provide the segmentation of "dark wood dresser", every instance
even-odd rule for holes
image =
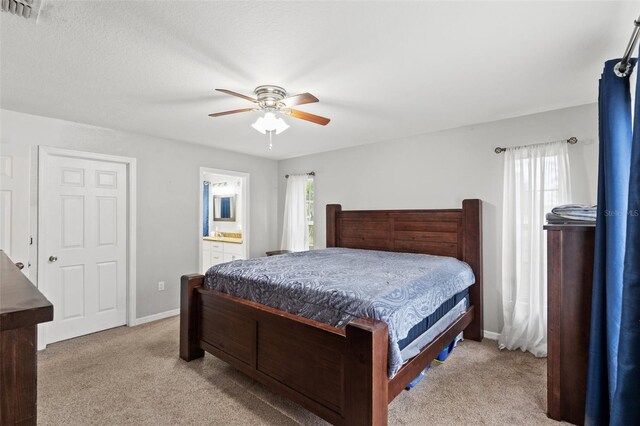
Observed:
[[[284,254],[291,253],[291,251],[289,250],[273,250],[275,251],[270,251],[266,252],[267,257],[268,256],[272,256]]]
[[[4,252],[0,250],[0,425],[35,425],[37,412],[37,324],[53,320],[53,306],[19,270]]]
[[[594,225],[548,225],[543,228],[547,231],[548,257],[548,378],[547,406],[549,417],[556,420],[563,420],[579,425],[584,425],[584,419],[592,293],[595,229]]]

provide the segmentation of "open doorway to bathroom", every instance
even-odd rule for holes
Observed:
[[[241,172],[207,168],[200,168],[200,216],[198,238],[200,250],[199,262],[200,270],[203,274],[213,265],[248,258],[249,252],[249,207],[249,174]]]

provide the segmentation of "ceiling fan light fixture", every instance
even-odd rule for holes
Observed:
[[[253,128],[259,132],[263,134],[266,134],[266,130],[265,128],[264,121],[265,121],[263,117],[259,117],[252,125]]]
[[[254,129],[263,134],[266,134],[266,132],[271,132],[275,131],[276,134],[280,134],[286,130],[290,127],[281,117],[276,117],[276,114],[272,112],[266,112],[263,117],[259,117],[252,125]]]
[[[277,118],[276,123],[276,129],[275,127],[276,134],[279,134],[283,132],[289,128],[290,126],[281,118]]]

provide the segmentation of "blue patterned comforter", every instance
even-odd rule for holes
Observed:
[[[367,317],[383,321],[389,326],[389,378],[393,377],[403,364],[398,342],[407,336],[411,328],[435,311],[445,301],[474,283],[475,278],[469,265],[454,258],[430,255],[338,248],[326,249],[235,261],[214,266],[207,271],[204,283],[204,287],[216,290],[340,328],[344,328],[348,322],[357,317]]]

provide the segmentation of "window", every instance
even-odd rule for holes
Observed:
[[[296,252],[309,250],[314,247],[314,179],[307,174],[288,175],[284,209],[283,226],[283,230],[281,244],[281,249]]]
[[[315,244],[314,231],[314,180],[312,176],[307,179],[306,188],[306,198],[305,196],[306,210],[309,234],[309,250],[313,249]]]
[[[515,183],[517,190],[515,194],[516,204],[516,226],[521,232],[520,237],[525,241],[531,241],[534,237],[534,233],[539,233],[540,223],[545,221],[545,215],[558,205],[564,204],[561,200],[564,195],[561,191],[558,173],[561,166],[559,156],[545,156],[534,158],[524,158],[515,160]],[[519,261],[522,274],[530,274],[530,265],[532,245],[522,243]],[[526,212],[535,211],[535,217]]]

